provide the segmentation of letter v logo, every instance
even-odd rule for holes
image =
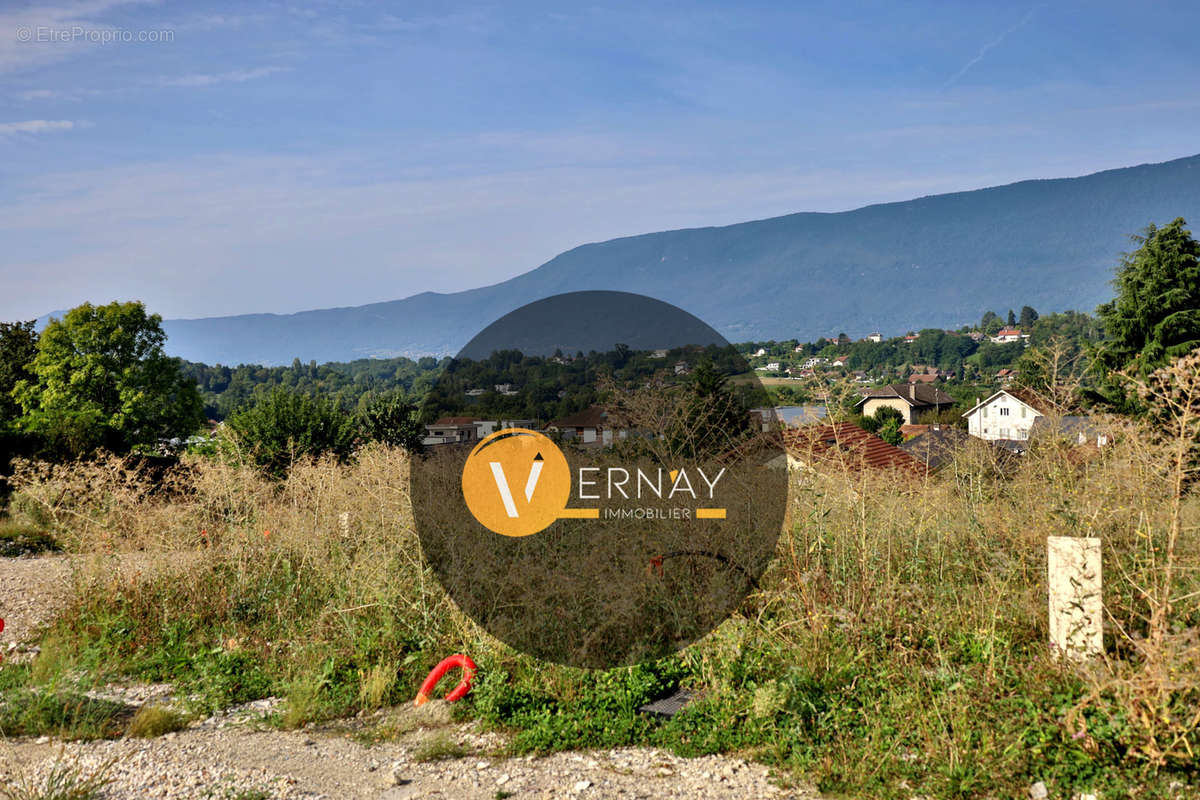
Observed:
[[[571,474],[565,456],[553,442],[541,433],[523,429],[506,429],[489,435],[473,449],[463,466],[462,487],[467,506],[476,520],[493,532],[509,536],[525,536],[542,530],[558,519],[566,507],[570,494]]]
[[[489,462],[494,479],[508,517],[518,519],[519,515],[501,462],[497,461]],[[533,495],[544,464],[544,458],[540,452],[533,458],[524,491],[526,503],[532,503]]]

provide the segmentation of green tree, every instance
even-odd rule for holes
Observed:
[[[748,410],[728,386],[726,376],[719,371],[709,356],[705,355],[697,361],[690,378],[690,395],[686,419],[681,421],[684,428],[672,433],[677,452],[689,456],[714,455],[728,449],[750,427]]]
[[[1182,217],[1160,228],[1152,224],[1140,235],[1131,238],[1140,245],[1135,251],[1124,255],[1113,282],[1118,296],[1096,309],[1110,340],[1101,348],[1096,364],[1108,371],[1130,369],[1143,376],[1200,346],[1200,244],[1192,236]]]
[[[0,431],[13,426],[21,413],[21,408],[12,394],[18,383],[29,380],[33,377],[30,368],[37,351],[37,334],[34,329],[34,321],[9,323],[0,322]]]
[[[135,446],[151,444],[160,438],[189,435],[202,423],[202,404],[194,382],[183,376],[179,361],[165,355],[161,316],[147,313],[141,302],[113,303],[99,307],[86,303],[67,312],[61,320],[52,319],[39,338],[28,377],[18,381],[12,394],[22,407],[21,428],[42,437],[53,454],[77,457],[101,448],[122,452]]]
[[[881,424],[875,434],[884,441],[893,445],[898,445],[902,442],[904,437],[900,430],[902,422],[897,418],[889,418]]]
[[[424,428],[418,421],[418,407],[409,401],[403,392],[393,391],[375,395],[365,396],[360,406],[359,423],[363,435],[367,440],[383,442],[390,445],[403,447],[411,453],[420,453],[423,449],[422,443]]]
[[[1022,307],[1018,323],[1023,332],[1028,333],[1039,316],[1035,309],[1027,305]]]
[[[351,454],[356,436],[355,418],[344,412],[328,397],[303,395],[277,387],[259,397],[256,403],[231,415],[225,422],[230,433],[223,445],[229,453],[249,460],[273,477],[283,477],[297,459],[332,454],[340,460],[346,460]]]
[[[11,471],[11,464],[13,456],[30,453],[33,443],[33,438],[18,431],[17,422],[22,409],[11,394],[19,382],[32,378],[29,368],[36,353],[37,334],[34,329],[34,321],[28,322],[0,323],[0,510],[4,507],[11,488],[7,481]]]
[[[886,427],[893,429],[898,433],[901,426],[905,421],[905,417],[898,409],[888,406],[884,406],[877,409],[873,415],[869,416],[858,415],[853,421],[861,428],[869,432],[882,436],[881,431]]]
[[[1006,323],[1010,327],[1015,325],[1017,320],[1013,310],[1009,309],[1007,316]]]

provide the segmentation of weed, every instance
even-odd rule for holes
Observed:
[[[417,762],[426,762],[462,758],[469,754],[468,750],[457,742],[449,733],[442,731],[430,734],[421,741],[414,750],[412,756],[413,760]]]
[[[1194,644],[1200,618],[1200,498],[1172,481],[1178,440],[1127,422],[1111,421],[1111,444],[1100,450],[1036,441],[1015,470],[982,445],[970,447],[941,473],[923,481],[831,468],[793,473],[789,515],[774,562],[738,613],[680,654],[632,668],[588,672],[536,661],[483,634],[442,592],[423,559],[411,522],[404,452],[371,445],[353,463],[299,462],[279,485],[225,461],[187,456],[187,492],[149,492],[99,461],[46,472],[19,467],[13,508],[39,509],[68,547],[90,555],[75,575],[70,605],[43,641],[41,663],[0,668],[5,731],[24,715],[23,731],[55,732],[51,711],[28,712],[28,685],[52,687],[71,670],[172,681],[211,708],[275,694],[287,696],[289,725],[409,700],[430,668],[449,652],[468,652],[480,667],[473,691],[453,711],[509,732],[513,752],[633,745],[660,746],[685,755],[731,751],[747,753],[787,774],[808,776],[828,793],[888,797],[1018,796],[1042,779],[1054,794],[1164,795],[1172,782],[1192,782],[1200,739],[1194,718],[1200,680]],[[1051,659],[1046,646],[1046,536],[1095,535],[1103,540],[1108,649],[1101,663],[1085,669]],[[704,690],[701,697],[668,721],[647,718],[637,707],[681,686]],[[115,568],[107,548],[141,550],[155,563],[132,576]],[[462,754],[444,732],[420,746],[425,758]],[[42,687],[41,704],[64,693]],[[341,514],[354,521],[340,536]]]
[[[79,691],[18,689],[6,692],[0,710],[0,734],[7,736],[33,736],[48,735],[63,739],[86,740],[120,737],[131,715],[130,708],[122,703],[90,697]]]
[[[61,751],[42,780],[38,780],[30,773],[23,774],[14,779],[0,781],[0,800],[94,800],[99,797],[104,787],[110,783],[107,773],[112,765],[110,761],[93,770],[85,770],[77,764],[66,762]]]
[[[145,705],[138,709],[129,724],[127,735],[140,738],[152,738],[183,729],[187,724],[187,717],[178,711],[160,706],[154,705]]]

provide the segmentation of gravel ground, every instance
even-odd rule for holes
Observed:
[[[534,798],[725,798],[729,800],[818,798],[810,787],[780,787],[765,767],[724,755],[685,759],[657,749],[639,748],[560,753],[544,757],[500,758],[504,737],[497,733],[479,733],[474,723],[452,725],[446,705],[437,700],[420,709],[398,708],[365,719],[345,720],[318,728],[286,732],[270,728],[262,721],[279,703],[269,698],[193,722],[187,729],[151,740],[130,739],[66,744],[45,738],[0,740],[0,784],[40,784],[56,763],[71,765],[85,775],[103,768],[110,781],[100,796],[109,800],[129,798],[205,798],[224,800],[377,798],[381,800],[432,798],[483,800]],[[0,615],[7,623],[0,644],[28,657],[33,650],[26,646],[40,626],[52,619],[71,565],[66,556],[0,559]],[[133,705],[178,702],[168,684],[108,687],[98,693]],[[435,761],[414,758],[433,739],[456,746],[465,756]],[[362,732],[378,728],[405,732],[388,741],[366,746]]]
[[[0,558],[0,619],[5,620],[5,628],[0,634],[0,653],[9,658],[19,657],[24,651],[24,646],[36,637],[37,629],[51,620],[62,598],[70,571],[70,562],[66,556],[42,556],[34,558]]]
[[[738,798],[813,798],[817,795],[804,789],[783,789],[771,782],[767,768],[720,755],[687,760],[658,750],[641,748],[562,753],[540,758],[495,758],[488,755],[495,738],[476,735],[470,726],[454,725],[439,731],[419,730],[402,740],[367,747],[342,734],[318,731],[285,732],[240,726],[194,728],[151,740],[120,740],[64,745],[46,740],[9,742],[1,746],[0,780],[21,776],[36,781],[42,779],[57,758],[80,767],[85,774],[110,763],[106,776],[112,780],[101,796],[107,798],[235,798],[239,795],[275,798],[380,798],[462,798],[466,800],[493,800],[497,797],[526,798]],[[449,736],[473,752],[465,757],[421,763],[411,757],[424,736]]]

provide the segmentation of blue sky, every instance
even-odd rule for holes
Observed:
[[[1200,5],[1193,2],[1111,3],[635,3],[597,6],[571,3],[161,2],[90,0],[21,4],[8,1],[0,11],[0,319],[28,318],[85,301],[138,298],[168,318],[351,305],[488,284],[524,272],[577,244],[662,229],[724,224],[798,211],[830,211],[1035,177],[1065,176],[1200,153],[1200,62],[1193,32],[1200,28]]]

